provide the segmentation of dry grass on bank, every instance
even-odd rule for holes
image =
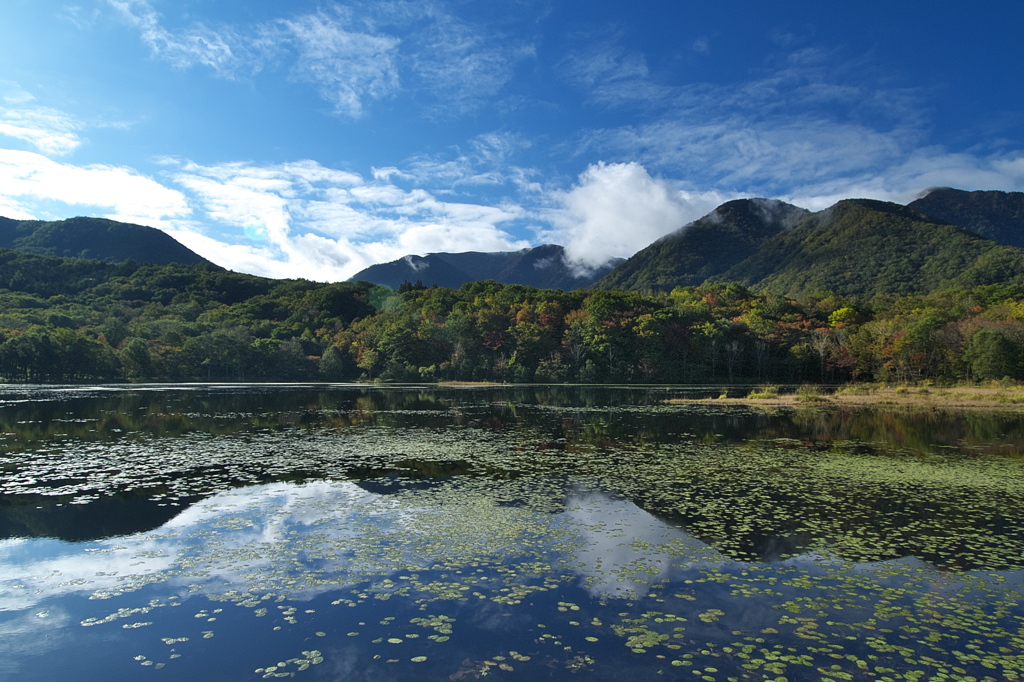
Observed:
[[[886,406],[904,406],[926,408],[957,408],[1024,409],[1024,386],[993,383],[983,385],[974,384],[943,387],[924,385],[850,384],[841,387],[832,393],[821,391],[816,386],[802,386],[794,392],[783,393],[780,388],[769,385],[760,386],[742,398],[674,399],[667,401],[674,404],[695,403],[699,404],[783,406],[797,407],[815,405]]]

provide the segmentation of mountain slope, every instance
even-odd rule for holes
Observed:
[[[727,202],[702,218],[661,239],[640,251],[599,281],[594,287],[602,289],[649,290],[666,291],[678,286],[698,285],[710,278],[720,275],[747,258],[753,256],[764,242],[810,214],[806,210],[780,201],[763,199],[744,199]]]
[[[939,188],[930,191],[927,195],[910,203],[908,207],[944,221],[952,223],[1002,244],[1024,248],[1024,192],[978,191],[966,191],[949,188]]]
[[[520,284],[538,288],[572,290],[588,287],[622,261],[618,259],[590,274],[580,275],[567,264],[564,247],[555,245],[544,245],[515,252],[496,252],[434,253],[423,256],[409,256],[390,262],[371,266],[354,275],[349,281],[366,281],[396,289],[405,282],[421,282],[427,286],[458,288],[469,281],[493,280],[506,284]]]
[[[101,260],[111,262],[130,260],[140,263],[164,264],[177,263],[187,265],[211,263],[158,229],[99,218],[78,217],[56,222],[34,221],[19,221],[0,217],[0,247],[41,255]]]
[[[721,281],[740,281],[757,287],[791,294],[831,291],[839,294],[869,296],[881,293],[905,295],[923,293],[950,286],[966,286],[1024,280],[1024,251],[982,238],[971,232],[901,205],[873,200],[854,199],[841,201],[832,207],[808,217],[791,230],[781,232],[763,243],[756,253],[714,278]]]

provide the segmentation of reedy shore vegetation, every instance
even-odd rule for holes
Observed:
[[[210,265],[145,265],[54,258],[0,250],[0,377],[9,382],[158,381],[434,381],[690,383],[725,382],[980,381],[1024,378],[1024,288],[1014,285],[993,285],[910,296],[841,297],[826,292],[789,297],[726,283],[684,287],[661,293],[547,290],[485,281],[450,289],[404,285],[398,292],[367,283],[319,284],[301,280],[274,280],[228,272]]]

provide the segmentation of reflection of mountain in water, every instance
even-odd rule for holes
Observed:
[[[13,496],[0,496],[0,539],[23,537],[48,537],[71,542],[81,542],[144,532],[159,528],[181,512],[181,506],[171,503],[161,503],[149,499],[150,491],[142,495],[133,496],[129,494],[101,497],[84,504],[74,504],[67,501],[54,503],[53,498],[33,495]],[[191,501],[179,500],[180,504],[188,505]]]

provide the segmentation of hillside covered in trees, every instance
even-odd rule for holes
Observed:
[[[726,203],[708,215],[645,248],[596,283],[596,288],[641,291],[665,291],[706,282],[738,282],[759,290],[769,290],[791,296],[826,290],[843,295],[872,296],[879,293],[922,294],[939,289],[1024,281],[1024,193],[972,193],[955,190],[938,190],[908,206],[866,199],[847,199],[814,214],[776,200],[746,199]],[[921,211],[926,208],[942,213],[942,218]]]
[[[512,272],[535,270],[538,259],[564,255],[559,246],[511,254],[470,254],[453,264],[465,275],[481,279],[450,288],[404,283],[395,290],[365,281],[323,284],[302,280],[274,280],[225,271],[188,251],[158,230],[83,217],[54,223],[0,219],[0,242],[18,250],[0,248],[0,380],[15,382],[184,381],[339,381],[674,382],[1019,379],[1024,379],[1024,251],[1012,244],[1024,234],[1024,194],[940,189],[907,206],[870,200],[846,200],[816,214],[775,200],[736,200],[637,253],[590,289],[544,289],[483,279],[498,260]]]
[[[1024,289],[1016,285],[993,285],[935,291],[926,295],[853,297],[817,293],[791,297],[751,290],[739,284],[711,283],[656,293],[544,290],[483,280],[454,289],[404,286],[398,292],[365,282],[322,285],[302,280],[273,280],[228,272],[212,266],[114,264],[0,251],[0,377],[10,382],[372,380],[395,381],[483,380],[517,382],[649,382],[806,381],[1024,378]]]
[[[0,248],[16,250],[35,254],[116,262],[131,260],[142,263],[170,264],[175,263],[189,265],[209,262],[165,233],[155,228],[99,218],[79,217],[58,221],[17,220],[0,217]]]

